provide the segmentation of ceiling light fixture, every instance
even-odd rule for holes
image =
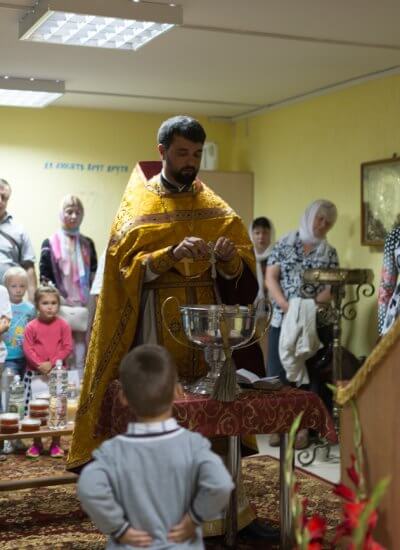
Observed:
[[[63,81],[44,80],[31,77],[29,78],[22,78],[5,75],[0,78],[0,106],[33,107],[45,107],[56,100],[63,95],[65,88]]]
[[[136,50],[151,40],[175,26],[183,23],[182,10],[181,6],[148,2],[144,1],[139,2],[126,0],[39,0],[32,10],[24,15],[19,24],[19,34],[21,40],[81,46],[128,50]]]

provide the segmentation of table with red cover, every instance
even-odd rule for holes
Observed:
[[[314,430],[333,443],[337,442],[337,437],[332,419],[321,400],[317,395],[311,392],[289,387],[285,387],[277,391],[267,391],[255,390],[243,391],[234,402],[227,403],[214,400],[207,396],[185,394],[185,397],[174,402],[173,413],[180,425],[208,437],[254,434],[287,433],[293,421],[299,413],[303,412],[301,427]],[[103,400],[101,413],[96,429],[96,434],[110,437],[126,432],[128,421],[134,421],[134,416],[130,409],[122,404],[119,398],[120,384],[119,380],[114,380],[107,389]]]

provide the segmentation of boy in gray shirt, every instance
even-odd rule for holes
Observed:
[[[233,487],[232,480],[220,458],[210,450],[210,442],[200,435],[180,427],[172,416],[172,403],[177,390],[177,379],[176,368],[167,350],[157,345],[143,345],[135,348],[125,356],[120,366],[120,377],[123,393],[122,399],[131,407],[137,418],[137,422],[129,424],[127,433],[113,438],[103,443],[93,454],[94,461],[84,468],[79,478],[78,493],[82,506],[102,532],[110,536],[107,549],[127,549],[149,547],[159,550],[182,549],[195,550],[204,548],[201,526],[202,522],[213,518],[226,507]]]

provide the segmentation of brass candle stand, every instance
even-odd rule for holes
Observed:
[[[329,303],[318,303],[317,320],[322,325],[333,325],[333,385],[342,379],[342,372],[341,323],[343,319],[352,321],[357,317],[356,305],[360,300],[361,296],[370,297],[374,294],[373,273],[372,269],[349,269],[337,268],[323,269],[315,268],[306,270],[303,275],[303,285],[301,291],[303,298],[316,298],[318,286],[325,285],[330,286],[332,298]],[[304,466],[310,465],[315,459],[317,452],[321,449],[325,449],[327,460],[330,455],[330,445],[326,441],[314,446],[313,450],[304,450],[298,454],[299,462]],[[337,433],[340,434],[339,417],[339,408],[334,401],[333,410],[333,417]],[[355,296],[345,302],[347,286],[355,287]]]

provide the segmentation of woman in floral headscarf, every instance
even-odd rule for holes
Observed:
[[[61,228],[49,238],[42,243],[40,261],[40,280],[46,282],[50,282],[56,286],[61,294],[63,303],[70,306],[88,306],[90,286],[97,267],[97,256],[93,241],[80,233],[80,226],[83,220],[84,210],[82,202],[77,196],[67,195],[62,199],[60,214]],[[83,371],[86,351],[85,338],[85,332],[74,332],[75,367],[82,373]]]
[[[326,235],[336,222],[337,216],[336,206],[332,202],[325,200],[317,200],[309,205],[302,216],[299,229],[289,233],[280,239],[273,248],[269,256],[266,277],[266,285],[273,304],[273,315],[269,332],[268,353],[268,362],[267,366],[269,375],[276,375],[280,377],[283,383],[288,383],[285,371],[281,363],[279,353],[279,341],[283,316],[288,311],[290,299],[301,296],[302,277],[305,270],[313,268],[331,268],[338,267],[338,258],[336,250],[326,241]],[[321,285],[316,291],[316,302],[322,302],[330,301],[330,288]],[[298,438],[297,449],[308,445],[308,436],[301,431]],[[279,438],[274,437],[272,442],[279,445]],[[323,341],[321,334],[319,338]]]

